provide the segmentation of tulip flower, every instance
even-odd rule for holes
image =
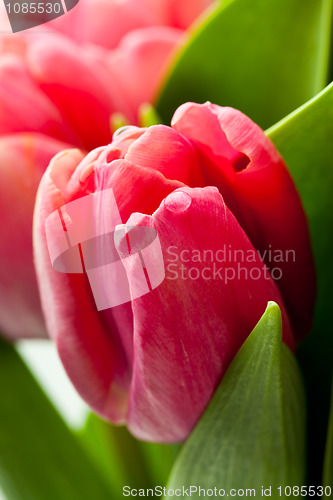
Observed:
[[[151,101],[158,85],[170,54],[179,43],[184,31],[211,1],[197,0],[193,3],[168,0],[156,3],[149,0],[128,0],[120,2],[116,0],[82,1],[67,14],[44,25],[42,34],[38,32],[40,27],[20,33],[5,35],[8,19],[1,19],[0,52],[0,133],[1,139],[0,164],[1,188],[11,193],[10,212],[5,204],[1,210],[2,223],[6,230],[6,242],[0,246],[0,332],[10,339],[46,335],[38,304],[38,295],[31,257],[32,244],[29,234],[31,230],[32,204],[40,178],[52,156],[65,146],[80,147],[86,151],[111,141],[110,119],[114,113],[120,113],[131,123],[137,123],[139,106],[143,103]],[[17,144],[17,151],[12,161],[17,171],[26,172],[28,164],[32,176],[14,185],[5,150],[12,151],[13,144]],[[25,157],[27,133],[31,134],[35,149],[44,153]],[[20,243],[20,265],[9,256],[17,254],[22,229],[25,235],[24,244]],[[11,220],[11,211],[17,211],[21,218],[13,227]],[[18,208],[23,198],[31,201],[24,212]],[[29,308],[32,301],[36,306]]]
[[[232,359],[260,318],[271,299],[280,305],[282,313],[284,342],[293,350],[310,329],[314,300],[315,277],[307,224],[298,194],[282,158],[261,129],[239,111],[210,104],[186,103],[175,112],[171,127],[159,125],[148,128],[128,127],[115,133],[112,142],[85,155],[77,150],[64,152],[53,158],[42,179],[37,196],[34,220],[35,261],[44,314],[51,337],[55,340],[64,367],[78,392],[97,413],[113,423],[126,423],[132,433],[140,439],[166,443],[184,440],[200,417]],[[110,307],[100,305],[95,296],[106,293],[111,304],[124,290],[109,285],[115,283],[114,264],[117,255],[124,265],[128,281],[129,298]],[[149,231],[156,231],[161,253],[147,252],[141,261],[135,256],[149,241]],[[149,291],[142,294],[144,261],[145,278],[150,281]],[[153,280],[163,269],[165,279]],[[113,223],[115,227],[114,235],[108,234]]]
[[[33,264],[31,239],[32,217],[36,191],[44,169],[42,167],[61,149],[68,147],[66,143],[35,133],[18,133],[0,137],[0,176],[7,182],[0,182],[0,216],[3,223],[2,237],[0,239],[0,253],[1,257],[0,274],[0,283],[1,305],[0,311],[1,331],[9,333],[13,338],[26,337],[45,337],[45,328],[40,303]]]

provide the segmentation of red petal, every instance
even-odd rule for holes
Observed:
[[[283,160],[274,146],[261,129],[241,112],[230,108],[225,108],[207,103],[203,105],[190,103],[178,108],[172,123],[175,129],[193,139],[198,145],[201,152],[205,182],[217,186],[224,197],[226,203],[270,269],[281,268],[282,275],[276,270],[277,284],[282,294],[299,341],[310,331],[315,298],[315,273],[310,241],[306,218],[295,186]],[[240,153],[231,158],[229,148],[223,158],[223,148],[218,143],[220,135],[216,127],[217,120],[231,147]],[[208,113],[212,114],[208,122]],[[202,121],[206,124],[203,128]]]
[[[12,54],[2,56],[0,68],[0,133],[5,134],[15,132],[36,131],[63,140],[75,141],[75,134],[68,129],[63,120],[59,111],[37,86],[29,74],[22,59]]]
[[[176,27],[182,29],[186,30],[204,10],[210,5],[214,3],[212,0],[159,0],[157,3],[156,0],[143,0],[143,3],[148,6],[149,10],[155,13],[158,18],[160,23]]]
[[[169,179],[176,179],[186,184],[195,185],[204,185],[196,152],[191,143],[186,137],[163,125],[157,125],[150,128],[138,139],[130,146],[125,158],[140,166],[157,170]]]
[[[295,346],[283,301],[274,282],[243,231],[215,188],[194,189],[182,188],[169,195],[152,217],[136,214],[129,219],[127,225],[151,226],[157,230],[163,251],[166,268],[166,277],[163,283],[151,292],[133,301],[132,305],[134,317],[134,358],[128,417],[129,428],[140,439],[162,442],[182,441],[192,429],[209,401],[219,381],[239,348],[260,318],[269,300],[275,300],[282,308],[284,341],[291,347]],[[212,280],[214,265],[225,273]],[[239,253],[244,256],[249,255],[253,261],[242,260]],[[192,257],[195,250],[203,262],[197,262],[197,257]],[[206,262],[203,251],[208,251]],[[229,251],[239,251],[230,256]],[[150,263],[146,262],[148,274]],[[222,253],[225,248],[225,261]],[[239,264],[243,271],[238,271]]]
[[[106,334],[103,323],[98,315],[87,278],[85,274],[68,274],[55,271],[52,267],[46,242],[45,221],[50,214],[64,204],[62,194],[54,180],[62,179],[62,185],[66,177],[70,177],[83,155],[75,151],[65,155],[60,155],[53,160],[44,175],[39,188],[36,202],[34,226],[34,243],[36,266],[44,313],[49,333],[56,341],[61,359],[75,387],[96,411],[108,414],[116,423],[123,420],[127,405],[126,384],[128,384],[129,371],[124,353],[111,336]]]
[[[98,193],[109,188],[113,189],[121,216],[125,219],[133,210],[140,209],[153,211],[165,196],[181,185],[179,182],[167,181],[160,173],[135,166],[124,160],[107,161],[109,149],[92,151],[78,166],[81,156],[76,152],[62,153],[52,161],[43,178],[38,193],[36,205],[34,237],[36,264],[44,313],[50,334],[56,341],[62,361],[74,385],[83,398],[100,414],[115,422],[119,422],[124,419],[127,407],[127,393],[131,378],[133,348],[132,339],[133,321],[131,303],[127,303],[105,310],[98,311],[86,275],[82,273],[76,274],[61,273],[52,268],[46,240],[45,221],[52,212],[67,203],[93,192]],[[89,227],[86,215],[88,215],[97,234],[102,234],[110,213],[110,206],[96,204],[96,212],[90,214],[82,214],[82,222]],[[106,240],[95,241],[94,258],[102,258],[110,249],[104,245]],[[83,250],[83,258],[87,257]],[[106,269],[104,278],[108,276]]]
[[[47,38],[47,43],[40,44],[40,40],[30,45],[28,55],[29,66],[40,87],[58,108],[80,137],[81,143],[86,149],[91,149],[97,146],[108,143],[111,139],[110,124],[110,118],[115,109],[120,112],[124,110],[115,107],[117,102],[117,92],[113,89],[112,78],[106,67],[102,67],[100,61],[94,56],[93,52],[87,52],[63,37],[52,35]]]

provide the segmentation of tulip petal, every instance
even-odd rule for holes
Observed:
[[[186,184],[199,186],[203,186],[204,184],[196,152],[191,143],[187,138],[169,127],[162,125],[157,125],[151,127],[132,144],[131,144],[125,157],[129,161],[131,161],[140,166],[160,171],[166,177],[170,179],[177,179]]]
[[[103,169],[103,164],[97,166],[96,170],[99,188],[109,185],[113,188],[122,220],[125,221],[134,212],[140,211],[151,215],[168,193],[184,185],[179,180],[169,180],[157,171],[135,165],[127,160],[116,160],[111,163],[109,170]]]
[[[150,11],[154,12],[158,18],[160,23],[176,27],[184,30],[188,28],[205,9],[214,2],[211,0],[160,0],[157,2],[154,0],[143,0],[143,3],[148,6]]]
[[[174,0],[171,2],[172,20],[171,24],[182,29],[187,29],[200,15],[203,11],[211,5],[214,4],[214,0],[182,0],[181,2],[177,0]]]
[[[201,151],[210,156],[211,162],[205,161],[204,167],[205,183],[217,186],[222,194],[227,204],[274,276],[274,268],[279,267],[283,273],[276,272],[277,284],[282,294],[298,338],[302,338],[310,331],[315,298],[315,274],[307,223],[298,193],[281,156],[261,129],[240,111],[207,103],[202,105],[189,103],[177,109],[172,124],[173,128],[195,141]],[[218,146],[218,140],[220,136],[216,130],[216,118],[231,147],[244,156],[239,156],[228,166],[223,156],[223,149]],[[207,121],[207,111],[211,114],[212,132],[211,137],[202,131],[201,120]]]
[[[79,4],[65,16],[63,16],[48,23],[48,27],[61,31],[78,43],[91,43],[108,49],[112,49],[116,47],[124,35],[130,31],[156,23],[157,20],[152,10],[148,10],[139,0],[80,0]]]
[[[2,223],[2,236],[0,240],[0,253],[1,259],[5,264],[0,267],[0,323],[1,333],[10,339],[21,338],[47,337],[43,319],[33,264],[32,249],[32,218],[34,202],[38,184],[46,166],[54,154],[68,145],[43,135],[32,133],[19,133],[1,137],[0,142],[0,172],[1,176],[0,191],[0,216]]]
[[[182,32],[174,28],[158,26],[160,27],[149,27],[132,31],[125,36],[117,49],[112,52],[109,59],[109,63],[113,76],[118,82],[124,92],[133,109],[138,109],[141,104],[145,102],[151,102],[168,63],[168,59],[172,52],[179,42]]]
[[[36,131],[63,140],[75,141],[75,133],[71,132],[64,122],[59,111],[45,95],[40,90],[31,77],[28,72],[23,61],[17,56],[12,54],[1,56],[0,71],[0,134],[6,134],[14,132]]]
[[[132,302],[134,318],[134,359],[128,416],[128,425],[132,433],[140,439],[167,442],[184,440],[200,416],[232,359],[259,319],[269,300],[277,301],[282,309],[285,343],[294,348],[293,336],[279,291],[247,237],[215,188],[181,188],[169,195],[152,217],[135,214],[127,221],[128,226],[150,226],[157,230],[163,251],[166,268],[166,277],[163,283],[151,292]],[[251,255],[251,262],[227,253],[230,249],[239,251],[243,256]],[[214,266],[223,273],[214,277]],[[210,252],[206,262],[203,251]],[[225,249],[224,262],[220,253]],[[239,271],[238,264],[244,269]]]
[[[117,130],[113,133],[112,144],[114,150],[119,150],[120,154],[120,158],[124,158],[128,151],[130,145],[144,133],[146,129],[138,127],[132,126],[124,126]],[[107,147],[110,148],[111,144]]]
[[[48,216],[64,204],[63,195],[55,181],[62,179],[60,186],[63,186],[64,176],[70,177],[83,156],[80,152],[74,151],[54,157],[42,179],[37,195],[34,225],[34,234],[35,256],[37,264],[36,269],[38,276],[43,308],[49,333],[56,340],[59,353],[65,367],[78,391],[85,394],[85,398],[91,406],[101,413],[106,411],[115,422],[122,422],[126,411],[127,399],[125,388],[128,378],[128,368],[125,356],[120,347],[114,345],[114,341],[106,335],[102,322],[96,313],[96,309],[87,278],[85,274],[66,274],[55,271],[52,267],[46,243],[45,222]],[[106,407],[110,402],[110,408]]]
[[[124,160],[114,160],[108,164],[108,148],[101,154],[101,148],[92,152],[80,163],[82,155],[75,151],[63,153],[52,160],[40,184],[36,204],[34,231],[35,257],[43,308],[49,333],[55,339],[61,359],[74,385],[83,398],[100,414],[116,423],[124,421],[127,409],[127,393],[130,383],[133,348],[132,337],[133,321],[132,310],[130,301],[112,308],[100,311],[97,310],[86,273],[71,274],[61,273],[52,268],[46,241],[45,223],[48,216],[60,207],[90,193],[93,188],[96,196],[108,189],[113,188],[119,211],[124,220],[131,214],[133,207],[154,212],[164,197],[183,184],[176,181],[167,181],[162,174],[135,166]],[[96,234],[102,234],[110,206],[95,204],[96,213],[88,214],[90,220],[94,221]],[[97,260],[111,250],[106,246],[107,240],[96,240],[94,255]],[[87,192],[87,173],[95,178],[88,183],[89,187]],[[110,269],[104,268],[104,279],[110,275]],[[82,215],[84,224],[88,225],[84,215]]]
[[[225,133],[222,128],[217,116],[213,113],[208,104],[200,105],[193,103],[185,103],[177,109],[172,119],[171,125],[174,129],[202,145],[208,146],[213,154],[225,158],[231,163],[240,153],[235,150],[229,142]]]
[[[34,77],[43,91],[57,106],[63,115],[80,137],[81,145],[88,149],[110,142],[111,136],[109,123],[111,115],[115,109],[122,111],[118,106],[117,99],[117,92],[113,92],[113,84],[111,76],[106,67],[102,67],[100,61],[95,57],[92,52],[88,53],[68,40],[60,36],[51,35],[45,44],[34,43],[30,45],[27,57],[30,69]]]

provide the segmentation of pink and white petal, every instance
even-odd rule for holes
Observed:
[[[126,221],[133,212],[141,212],[151,214],[155,211],[166,196],[176,189],[182,186],[182,182],[166,180],[159,172],[137,166],[126,160],[113,160],[110,164],[104,163],[107,156],[106,150],[96,162],[95,169],[95,174],[96,192],[101,191],[111,187],[114,195],[121,220]],[[116,333],[121,343],[124,347],[128,358],[132,366],[133,360],[133,319],[131,303],[129,302],[120,306],[100,311],[99,315],[103,318],[104,324],[107,331],[115,331],[114,324],[117,328]],[[110,250],[101,246],[101,248],[95,248],[95,255],[106,255]],[[111,283],[112,278],[112,269],[105,270],[104,279]],[[126,319],[126,310],[129,318],[130,315],[130,320]],[[97,225],[100,219],[96,219]],[[108,271],[111,275],[108,278]]]
[[[83,156],[79,151],[75,150],[58,156],[51,162],[42,180],[38,191],[34,219],[34,249],[37,273],[43,309],[49,333],[56,342],[61,359],[67,372],[77,390],[93,409],[102,415],[107,414],[110,419],[117,423],[123,422],[127,407],[127,388],[130,377],[130,371],[125,354],[119,345],[115,343],[111,334],[107,334],[98,313],[86,274],[82,273],[65,274],[53,269],[47,245],[45,223],[48,216],[64,204],[62,192],[56,183],[61,178],[61,190],[67,177],[69,180]]]
[[[274,300],[281,306],[283,318],[283,338],[290,347],[294,348],[294,341],[282,298],[275,284],[247,237],[215,188],[181,188],[168,196],[152,217],[135,213],[127,222],[127,226],[151,226],[157,231],[163,252],[166,269],[166,277],[163,283],[149,293],[132,301],[134,320],[134,363],[127,420],[130,431],[140,439],[158,442],[171,442],[182,441],[190,432],[204,410],[233,357],[260,318],[269,300]],[[230,249],[252,256],[252,262],[228,253]],[[201,257],[201,261],[190,259],[194,249]],[[204,260],[204,251],[212,252],[212,260]],[[226,250],[224,261],[218,256],[222,248]],[[214,266],[223,273],[214,275]],[[133,273],[129,270],[130,285]],[[149,276],[149,262],[145,263]],[[244,270],[239,272],[238,264]]]
[[[127,398],[131,375],[133,347],[132,333],[133,323],[131,303],[124,303],[110,309],[98,311],[94,299],[87,276],[84,272],[77,274],[68,274],[57,272],[52,266],[46,243],[45,222],[47,216],[59,207],[94,192],[96,197],[110,188],[114,190],[119,212],[127,218],[134,208],[154,210],[165,196],[182,184],[168,181],[158,172],[148,171],[123,160],[117,160],[107,163],[107,153],[103,156],[102,147],[88,154],[84,159],[75,152],[60,155],[52,161],[41,183],[36,203],[34,236],[35,244],[35,256],[44,313],[50,333],[57,343],[60,356],[71,380],[81,395],[95,411],[114,422],[119,423],[125,418]],[[94,234],[104,234],[111,206],[95,203],[95,212],[89,215]],[[96,239],[93,255],[94,259],[103,259],[110,251],[107,238]],[[112,270],[105,268],[104,281]],[[87,253],[82,249],[83,259],[86,265]],[[90,226],[83,213],[84,226]],[[68,223],[64,215],[64,224]]]
[[[128,161],[120,159],[113,159],[112,144],[103,150],[99,149],[92,152],[83,160],[73,174],[66,188],[66,199],[75,199],[87,190],[86,175],[87,169],[90,165],[90,177],[94,177],[90,181],[90,191],[97,194],[111,188],[116,201],[120,219],[125,222],[132,213],[138,211],[151,214],[155,211],[166,196],[176,189],[182,186],[182,182],[166,180],[163,175],[156,171],[135,165]],[[133,320],[131,304],[125,303],[117,307],[100,311],[99,315],[107,332],[112,332],[113,337],[124,347],[127,358],[132,365],[133,357]],[[110,254],[110,240],[106,238],[96,242],[94,253],[95,258],[101,262],[104,260],[104,256]],[[104,225],[106,212],[106,207],[99,217],[95,214],[94,224],[96,234],[105,233]],[[103,280],[112,282],[112,269],[104,268]],[[111,160],[109,157],[111,151]]]

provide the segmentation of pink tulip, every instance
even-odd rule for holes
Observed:
[[[241,345],[262,315],[269,300],[277,301],[282,311],[284,341],[292,350],[310,328],[314,301],[315,278],[307,225],[299,197],[282,158],[260,128],[239,111],[207,103],[203,105],[188,103],[176,110],[171,128],[161,125],[145,129],[129,127],[116,133],[110,145],[92,151],[87,157],[77,151],[68,151],[54,157],[44,175],[37,195],[34,230],[35,260],[43,308],[49,332],[56,342],[61,359],[76,389],[96,412],[114,423],[126,423],[133,434],[141,439],[162,442],[180,441],[186,438],[205,408],[222,376]],[[146,242],[135,235],[149,228],[157,233],[164,261],[158,260],[158,254],[151,251],[145,263],[151,291],[140,293],[144,280],[139,281],[140,262],[136,257],[139,246]],[[96,298],[109,294],[108,299],[115,302],[124,291],[122,282],[115,288],[107,285],[114,282],[114,264],[116,252],[122,258],[127,274],[130,297],[114,307],[101,307]],[[276,263],[263,250],[286,254],[290,250],[296,256],[292,264],[285,259]],[[92,238],[92,234],[107,234],[111,219],[114,225],[120,220],[125,224],[117,226],[114,238]],[[273,280],[273,269],[276,265],[282,273]],[[112,205],[107,195],[111,190],[117,205]],[[64,234],[77,242],[68,247]],[[74,208],[83,204],[89,208],[75,213]],[[165,270],[165,278],[158,283],[155,278]],[[207,260],[203,258],[205,250],[214,256]],[[224,248],[225,254],[222,260],[217,257]],[[56,259],[64,253],[63,261]]]
[[[190,2],[175,2],[171,0],[156,3],[149,0],[80,0],[79,4],[67,14],[41,27],[15,34],[0,34],[0,129],[1,145],[0,156],[1,188],[11,193],[11,211],[2,211],[2,223],[7,233],[4,253],[1,253],[0,277],[6,276],[0,287],[0,332],[10,339],[46,335],[40,311],[31,256],[32,244],[30,234],[33,202],[40,177],[52,156],[66,145],[90,150],[111,140],[110,119],[114,113],[121,113],[130,123],[137,123],[139,105],[152,99],[171,53],[180,42],[183,32],[210,1],[196,0],[192,10]],[[7,149],[12,153],[15,142],[17,151],[13,165],[17,171],[24,172],[29,164],[30,177],[13,186],[13,173],[8,167]],[[35,134],[31,136],[43,153],[25,158],[27,132]],[[18,208],[22,201],[22,186],[31,190],[23,196],[31,201],[25,211]],[[20,267],[11,256],[16,254],[22,231],[26,235],[20,245]],[[16,211],[23,218],[12,225],[12,211]],[[9,28],[7,19],[0,19],[3,33]]]
[[[45,328],[40,305],[35,274],[33,266],[31,237],[32,227],[32,217],[36,191],[44,170],[43,165],[47,164],[55,153],[69,145],[38,133],[17,133],[0,137],[0,178],[7,182],[0,182],[0,216],[2,223],[2,234],[0,240],[0,253],[1,257],[0,274],[0,296],[1,300],[0,315],[1,332],[10,338],[20,338],[41,337],[45,336]]]
[[[152,26],[163,26],[183,31],[187,29],[206,8],[215,3],[213,0],[99,0],[80,0],[79,4],[65,16],[54,20],[46,25],[50,28],[62,32],[80,44],[85,43],[91,43],[109,49],[117,48],[121,39],[127,34],[136,30]]]

